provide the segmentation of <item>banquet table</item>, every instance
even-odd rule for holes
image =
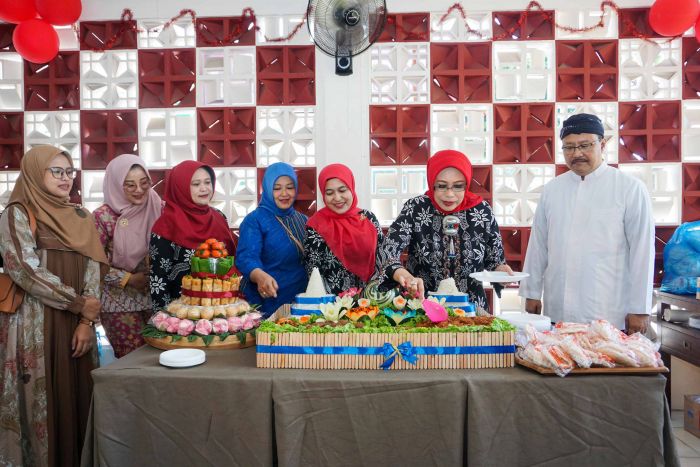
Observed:
[[[544,465],[548,466],[679,465],[672,433],[669,409],[664,393],[664,376],[597,375],[543,376],[526,369],[370,371],[342,370],[278,370],[255,368],[255,349],[207,351],[207,361],[198,367],[174,369],[158,365],[159,350],[146,346],[93,373],[95,386],[82,466],[192,466],[357,466],[487,466]]]

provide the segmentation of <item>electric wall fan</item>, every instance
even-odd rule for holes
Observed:
[[[386,21],[386,0],[310,0],[308,8],[308,26],[310,34],[318,48],[328,55],[335,57],[336,63],[336,74],[341,75],[348,75],[352,73],[352,57],[361,53],[369,48],[380,37]]]

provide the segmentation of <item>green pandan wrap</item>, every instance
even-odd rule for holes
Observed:
[[[233,265],[233,256],[229,256],[225,258],[218,258],[216,266],[216,274],[219,276],[225,275],[230,270]]]
[[[234,258],[231,256],[224,258],[201,258],[194,256],[190,259],[191,265],[191,273],[204,273],[215,274],[218,276],[223,276],[230,270],[233,265]]]

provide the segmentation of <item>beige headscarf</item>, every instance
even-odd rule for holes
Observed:
[[[22,157],[20,173],[8,204],[20,203],[33,212],[38,222],[44,225],[53,232],[61,243],[68,248],[101,263],[108,264],[104,249],[99,239],[92,214],[78,205],[71,203],[68,198],[62,198],[52,195],[47,191],[43,181],[46,170],[55,156],[59,154],[65,155],[72,168],[73,163],[69,155],[58,148],[47,145],[39,145],[31,149]]]

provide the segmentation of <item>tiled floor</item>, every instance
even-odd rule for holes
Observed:
[[[697,437],[685,431],[683,427],[683,410],[674,410],[672,413],[672,425],[678,453],[681,463],[681,467],[700,467],[700,438]]]

